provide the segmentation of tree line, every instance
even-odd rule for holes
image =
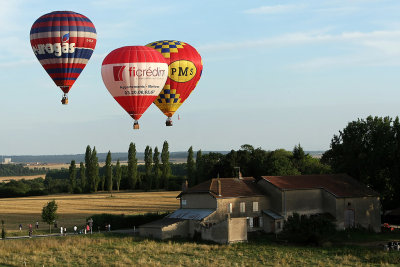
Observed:
[[[95,146],[92,150],[89,144],[86,149],[85,158],[85,162],[80,162],[79,169],[76,165],[76,161],[72,160],[68,171],[69,186],[69,191],[73,193],[88,193],[100,191],[110,191],[124,189],[133,190],[137,189],[146,190],[160,189],[173,190],[180,189],[180,184],[185,177],[173,174],[171,170],[171,164],[169,161],[169,144],[165,140],[160,154],[158,147],[154,147],[154,154],[151,146],[146,146],[144,157],[144,165],[138,165],[137,154],[135,143],[130,143],[128,151],[128,162],[123,166],[118,158],[115,165],[112,164],[112,155],[110,150],[107,155],[105,165],[100,169]],[[182,173],[183,165],[181,164],[180,168],[174,167],[178,173]],[[53,176],[50,173],[49,177]]]
[[[31,169],[27,167],[25,167],[21,164],[0,164],[0,176],[15,176],[28,175],[45,174],[48,170],[44,168],[36,168]]]

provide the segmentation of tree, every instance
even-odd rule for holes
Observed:
[[[171,172],[169,160],[169,146],[167,141],[164,141],[162,150],[161,155],[161,160],[162,164],[161,169],[161,179],[163,184],[163,188],[168,189],[168,182],[170,175]]]
[[[145,184],[146,190],[150,190],[152,187],[152,165],[153,161],[152,156],[152,148],[148,146],[146,146],[144,158],[145,162]]]
[[[118,192],[120,188],[120,184],[122,176],[122,170],[121,168],[119,159],[118,159],[116,164],[115,173],[115,179],[117,190]]]
[[[86,149],[85,156],[85,161],[86,173],[85,175],[87,183],[86,184],[85,192],[90,192],[92,191],[93,179],[93,169],[91,159],[92,151],[89,145],[88,145]]]
[[[322,162],[331,165],[334,172],[346,173],[380,193],[384,209],[389,209],[397,207],[400,200],[400,194],[396,193],[400,191],[400,135],[400,125],[398,117],[394,119],[387,117],[374,117],[370,116],[365,119],[360,119],[350,122],[339,134],[335,134],[331,140],[330,149],[323,154]]]
[[[70,188],[70,192],[73,193],[75,191],[76,187],[76,167],[75,160],[72,160],[69,168],[69,172]]]
[[[81,192],[87,192],[87,185],[86,172],[85,167],[83,163],[84,162],[80,162],[80,172],[79,170],[80,178],[80,182]]]
[[[155,147],[153,157],[153,161],[154,163],[153,168],[154,186],[157,190],[158,189],[162,186],[160,185],[161,181],[161,176],[160,167],[159,154],[158,147]]]
[[[137,167],[136,148],[135,144],[134,144],[131,142],[129,146],[128,155],[128,184],[130,189],[135,189],[138,177]]]
[[[112,167],[111,163],[112,159],[111,156],[111,152],[109,151],[106,158],[105,171],[105,180],[106,186],[105,186],[107,191],[111,192],[112,190],[112,184],[113,186],[112,179]]]
[[[187,179],[190,187],[195,185],[196,183],[196,174],[195,163],[193,157],[193,150],[192,146],[191,146],[188,151],[187,162]]]
[[[203,164],[202,155],[202,151],[200,150],[198,150],[196,154],[196,167],[195,165],[196,173],[196,177],[195,184],[197,184],[203,181],[204,173]]]
[[[48,224],[49,224],[49,230],[51,234],[51,225],[58,217],[57,211],[58,207],[58,206],[55,200],[53,200],[49,202],[42,208],[42,220]]]
[[[92,193],[93,192],[97,192],[99,181],[100,183],[99,170],[98,158],[97,155],[96,148],[94,147],[90,157],[90,166],[91,170],[90,171],[91,177],[89,177],[89,179]]]

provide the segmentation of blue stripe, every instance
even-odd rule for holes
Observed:
[[[32,28],[30,34],[45,32],[50,32],[55,31],[59,32],[60,31],[78,31],[91,32],[96,33],[96,31],[94,27],[84,26],[52,26],[50,27],[46,27]]]
[[[46,18],[41,18],[37,19],[33,25],[35,25],[37,23],[53,21],[81,21],[93,23],[92,22],[90,19],[81,17],[48,17]]]
[[[55,73],[81,73],[83,69],[81,68],[51,68],[53,69],[48,69],[46,70],[48,74]]]
[[[59,80],[75,80],[78,78],[52,78],[54,81]]]
[[[62,55],[61,56],[57,56],[53,53],[50,54],[46,52],[45,54],[38,54],[35,56],[39,59],[38,60],[46,59],[61,58],[75,58],[90,59],[91,56],[94,50],[81,48],[76,48],[74,53],[62,53]]]

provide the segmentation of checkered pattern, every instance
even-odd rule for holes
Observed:
[[[166,40],[164,41],[159,41],[148,44],[147,46],[151,47],[155,49],[161,53],[166,58],[170,58],[170,53],[177,53],[179,48],[184,48],[182,47],[186,44],[183,42],[170,40]]]
[[[162,103],[170,104],[171,103],[175,104],[180,103],[181,99],[180,98],[180,94],[176,94],[176,89],[170,89],[170,85],[165,85],[164,89],[161,92],[155,101],[161,104]]]

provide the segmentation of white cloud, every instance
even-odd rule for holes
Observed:
[[[280,13],[295,9],[297,7],[294,5],[276,5],[274,6],[263,6],[256,8],[245,10],[244,13],[249,14],[269,14]]]

